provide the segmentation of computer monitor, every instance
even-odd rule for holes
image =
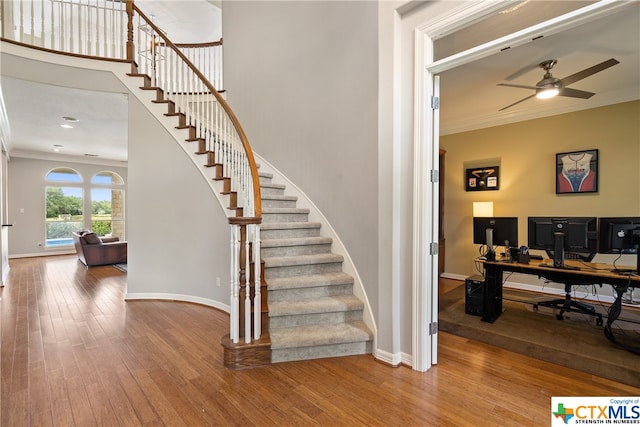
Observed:
[[[640,271],[640,217],[604,217],[599,219],[599,253],[608,254],[637,254],[636,268],[636,272]]]
[[[488,260],[495,260],[495,253],[494,246],[505,246],[505,252],[508,253],[509,246],[513,245],[518,246],[518,217],[473,217],[473,240],[475,244],[487,245],[487,250],[485,255]]]
[[[528,245],[530,249],[545,250],[548,256],[554,260],[553,266],[559,268],[567,268],[564,262],[565,258],[582,260],[588,262],[592,260],[598,250],[597,217],[528,217]]]

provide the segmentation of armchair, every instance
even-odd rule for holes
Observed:
[[[116,237],[110,237],[100,238],[95,233],[89,232],[80,232],[82,233],[73,232],[74,243],[79,260],[88,267],[93,266],[114,264],[127,262],[127,241],[121,241]]]

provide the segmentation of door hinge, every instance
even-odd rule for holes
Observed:
[[[438,183],[439,181],[439,170],[431,170],[431,182],[434,183]]]
[[[431,99],[431,108],[435,110],[439,109],[439,97],[435,96],[432,96]]]
[[[429,325],[429,335],[433,335],[437,334],[438,330],[438,323],[436,322],[431,322]]]
[[[429,246],[429,249],[430,255],[437,255],[438,253],[438,242],[431,242]]]

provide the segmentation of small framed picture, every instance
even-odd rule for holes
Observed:
[[[499,166],[489,166],[485,167],[466,169],[466,191],[476,191],[499,190]]]
[[[556,153],[556,194],[583,193],[598,192],[598,149],[589,150],[561,153]]]

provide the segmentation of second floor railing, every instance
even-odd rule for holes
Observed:
[[[126,60],[127,13],[126,15],[126,1],[101,0],[16,0],[1,2],[0,11],[2,18],[2,38],[41,48],[84,56]],[[219,91],[223,90],[222,67],[222,39],[217,41],[198,43],[177,43],[176,46],[202,73]],[[149,27],[142,23],[141,31],[149,31]],[[155,47],[159,52],[167,47],[160,45]]]
[[[230,214],[231,235],[230,322],[230,340],[237,344],[242,336],[247,344],[261,336],[261,292],[260,245],[261,199],[257,168],[249,142],[236,116],[219,92],[222,82],[222,42],[185,45],[177,45],[130,0],[16,0],[0,2],[2,39],[67,54],[131,62],[133,74],[147,75],[151,82],[151,86],[162,92],[163,101],[173,103],[183,126],[190,129],[190,139],[199,142],[199,152],[207,154],[211,166],[220,167],[225,181],[224,193],[234,194],[235,214]]]

